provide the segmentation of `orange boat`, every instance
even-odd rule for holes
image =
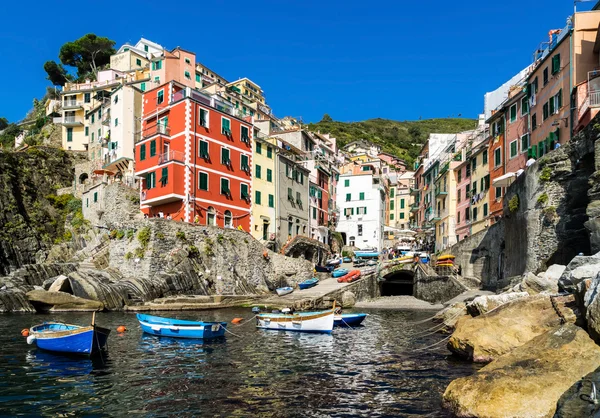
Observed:
[[[360,270],[353,270],[351,271],[345,275],[337,279],[338,283],[342,283],[345,282],[349,283],[354,281],[360,278],[361,273]]]

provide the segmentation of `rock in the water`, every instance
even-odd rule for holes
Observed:
[[[349,291],[345,291],[342,295],[342,306],[345,308],[353,307],[356,303],[356,299],[355,294]]]
[[[590,417],[596,417],[600,416],[600,403],[594,403],[591,399],[591,395],[594,389],[593,384],[595,385],[596,396],[600,396],[600,370],[600,368],[588,374],[580,380],[573,384],[561,397],[558,402],[557,409],[554,418]]]
[[[457,302],[437,313],[434,317],[434,321],[443,322],[444,326],[440,331],[443,332],[450,332],[454,329],[455,325],[459,318],[468,314],[467,311],[466,304],[463,302]]]
[[[472,302],[467,303],[466,308],[469,314],[473,316],[476,316],[484,314],[509,302],[523,298],[529,297],[529,293],[525,292],[516,292],[514,293],[508,293],[497,295],[492,295],[478,296]]]
[[[577,256],[573,258],[566,268],[559,280],[559,289],[564,292],[575,293],[577,284],[586,279],[593,279],[600,271],[600,253],[596,254],[591,256]]]
[[[104,309],[104,305],[100,302],[81,298],[62,292],[52,292],[40,290],[32,290],[26,294],[27,299],[29,300],[36,310],[44,312],[50,311],[54,312],[61,311],[96,311]]]
[[[468,317],[461,317],[456,325],[456,329],[448,343],[448,349],[458,356],[478,362],[489,362],[502,355],[507,353],[560,324],[561,320],[554,308],[548,295],[538,295],[518,299],[505,304],[492,312],[474,318]]]
[[[583,376],[597,369],[600,365],[600,348],[592,341],[584,330],[572,324],[567,324],[560,327],[555,327],[525,344],[500,357],[471,376],[458,379],[450,383],[443,396],[444,406],[460,417],[552,417],[562,394]]]
[[[64,275],[60,275],[55,278],[54,277],[54,282],[52,284],[47,290],[53,292],[61,292],[70,293],[70,286],[68,277]]]

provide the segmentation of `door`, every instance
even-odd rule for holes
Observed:
[[[265,221],[263,222],[262,233],[262,239],[266,241],[268,238],[268,233],[269,223]]]

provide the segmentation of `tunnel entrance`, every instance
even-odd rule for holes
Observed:
[[[392,296],[407,295],[412,296],[414,293],[414,275],[413,271],[403,270],[396,272],[384,276],[384,280],[380,284],[380,292],[381,296]]]

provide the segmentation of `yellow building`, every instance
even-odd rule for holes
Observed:
[[[243,78],[228,84],[226,86],[233,89],[252,102],[258,102],[264,104],[265,102],[264,94],[262,90],[258,85],[247,78]]]
[[[255,131],[254,140],[252,164],[253,166],[249,168],[252,173],[252,188],[251,233],[253,237],[261,241],[273,241],[276,234],[276,211],[275,206],[277,201],[276,174],[277,144],[276,139],[272,138],[267,138],[262,135],[257,135]]]
[[[410,190],[414,177],[414,172],[406,172],[399,176],[390,188],[389,193],[389,207],[388,226],[402,230],[409,229],[410,207],[413,203],[414,198],[410,194]]]
[[[490,181],[488,155],[488,139],[473,147],[470,162],[471,166],[470,209],[471,235],[483,230],[489,226],[489,195]]]
[[[456,221],[457,189],[456,174],[454,170],[461,163],[449,160],[442,164],[438,175],[435,182],[434,197],[435,195],[435,214],[433,219],[435,222],[435,251],[441,251],[455,244],[456,244]]]

